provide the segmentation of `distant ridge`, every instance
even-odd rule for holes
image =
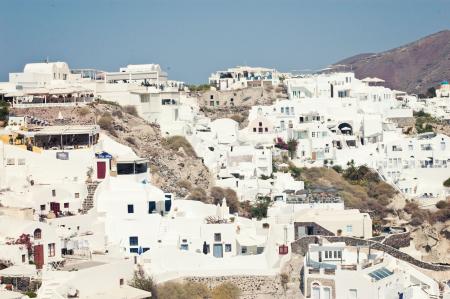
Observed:
[[[355,73],[356,77],[361,79],[365,77],[378,77],[384,79],[388,87],[417,94],[426,92],[428,88],[438,85],[441,81],[450,79],[450,30],[445,30],[425,37],[413,42],[400,47],[379,53],[368,53],[360,54],[347,58],[336,63],[335,65],[345,65],[350,66]]]

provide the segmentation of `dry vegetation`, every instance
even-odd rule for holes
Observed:
[[[222,203],[224,197],[231,213],[239,212],[240,204],[236,192],[230,188],[212,187],[208,194],[203,188],[193,188],[190,193],[187,199],[191,200],[200,201],[206,203],[215,204]]]
[[[370,213],[373,218],[375,228],[381,224],[383,218],[387,216],[390,211],[387,207],[391,199],[397,192],[388,184],[380,180],[377,175],[365,167],[354,167],[350,166],[348,170],[341,174],[330,168],[317,168],[301,169],[300,176],[305,182],[305,186],[333,187],[338,189],[340,195],[344,200],[346,208],[356,208],[362,211]]]
[[[196,157],[196,155],[195,151],[192,146],[186,138],[182,136],[172,136],[167,138],[163,139],[163,146],[167,148],[175,151],[179,151],[180,148],[182,148],[184,152],[188,155],[192,157]]]
[[[440,201],[436,204],[437,211],[433,211],[422,209],[419,207],[417,203],[413,202],[408,202],[405,206],[404,211],[411,215],[411,218],[409,224],[413,226],[419,226],[426,222],[433,225],[438,222],[444,223],[450,219],[450,200]]]
[[[231,283],[225,282],[215,287],[211,290],[205,284],[194,282],[168,282],[157,285],[150,276],[145,273],[142,267],[139,267],[134,273],[133,278],[129,281],[129,285],[136,288],[146,291],[151,292],[152,296],[150,297],[153,299],[238,299],[241,293],[238,287]]]
[[[210,173],[201,160],[195,157],[195,153],[189,143],[183,138],[176,137],[168,139],[162,138],[158,125],[149,123],[140,118],[135,116],[132,108],[124,107],[108,101],[97,101],[99,102],[82,107],[33,108],[16,110],[12,109],[12,113],[19,115],[27,115],[36,117],[47,121],[51,124],[62,123],[56,119],[60,111],[64,119],[62,124],[92,125],[96,123],[110,136],[115,140],[130,147],[141,157],[149,159],[152,176],[152,182],[166,192],[171,192],[181,197],[186,196],[191,188],[197,187],[208,190],[211,183]],[[179,150],[180,146],[183,150]]]

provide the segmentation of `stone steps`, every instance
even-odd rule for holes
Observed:
[[[94,202],[93,200],[95,192],[100,182],[96,181],[88,183],[87,182],[87,186],[88,194],[84,200],[82,206],[82,214],[86,214],[88,211],[94,207]]]

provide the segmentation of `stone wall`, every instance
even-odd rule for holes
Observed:
[[[317,244],[320,238],[326,239],[330,242],[345,242],[347,246],[369,246],[374,249],[385,252],[398,259],[405,261],[414,265],[421,268],[434,271],[446,271],[450,270],[450,265],[445,265],[429,263],[418,260],[407,254],[389,245],[379,242],[371,240],[367,240],[349,237],[339,236],[309,236],[307,237],[301,238],[291,243],[291,248],[292,252],[298,254],[305,255],[309,244]],[[398,243],[406,239],[406,233],[402,233],[398,235],[404,235],[403,238],[398,239]]]
[[[401,118],[389,118],[388,120],[395,123],[401,128],[414,126],[415,122],[415,121],[414,117],[403,117]]]
[[[300,237],[298,234],[298,228],[301,227],[305,227],[305,232],[307,232],[309,226],[312,230],[312,235],[324,235],[333,236],[334,234],[321,226],[318,224],[314,222],[294,222],[295,235],[295,239],[301,238]]]
[[[205,285],[210,289],[212,289],[217,286],[223,283],[227,282],[232,283],[238,287],[241,291],[241,298],[246,299],[252,299],[256,298],[261,295],[266,295],[275,298],[283,297],[282,296],[284,292],[280,280],[279,276],[241,276],[235,275],[237,276],[227,276],[205,277],[199,277],[197,276],[184,278],[184,281],[188,281],[201,283]]]
[[[411,246],[410,245],[410,239],[411,241],[410,233],[408,230],[407,232],[389,235],[380,243],[393,247],[397,249],[407,247]]]

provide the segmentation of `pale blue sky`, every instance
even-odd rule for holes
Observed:
[[[206,82],[210,73],[216,70],[243,64],[272,67],[285,71],[320,68],[354,54],[380,51],[395,47],[432,33],[450,28],[449,0],[270,0],[57,0],[0,0],[0,81],[7,80],[7,73],[21,71],[25,63],[45,60],[47,56],[53,61],[67,61],[72,68],[96,68],[111,71],[130,63],[158,63],[169,72],[170,78],[192,83]]]

